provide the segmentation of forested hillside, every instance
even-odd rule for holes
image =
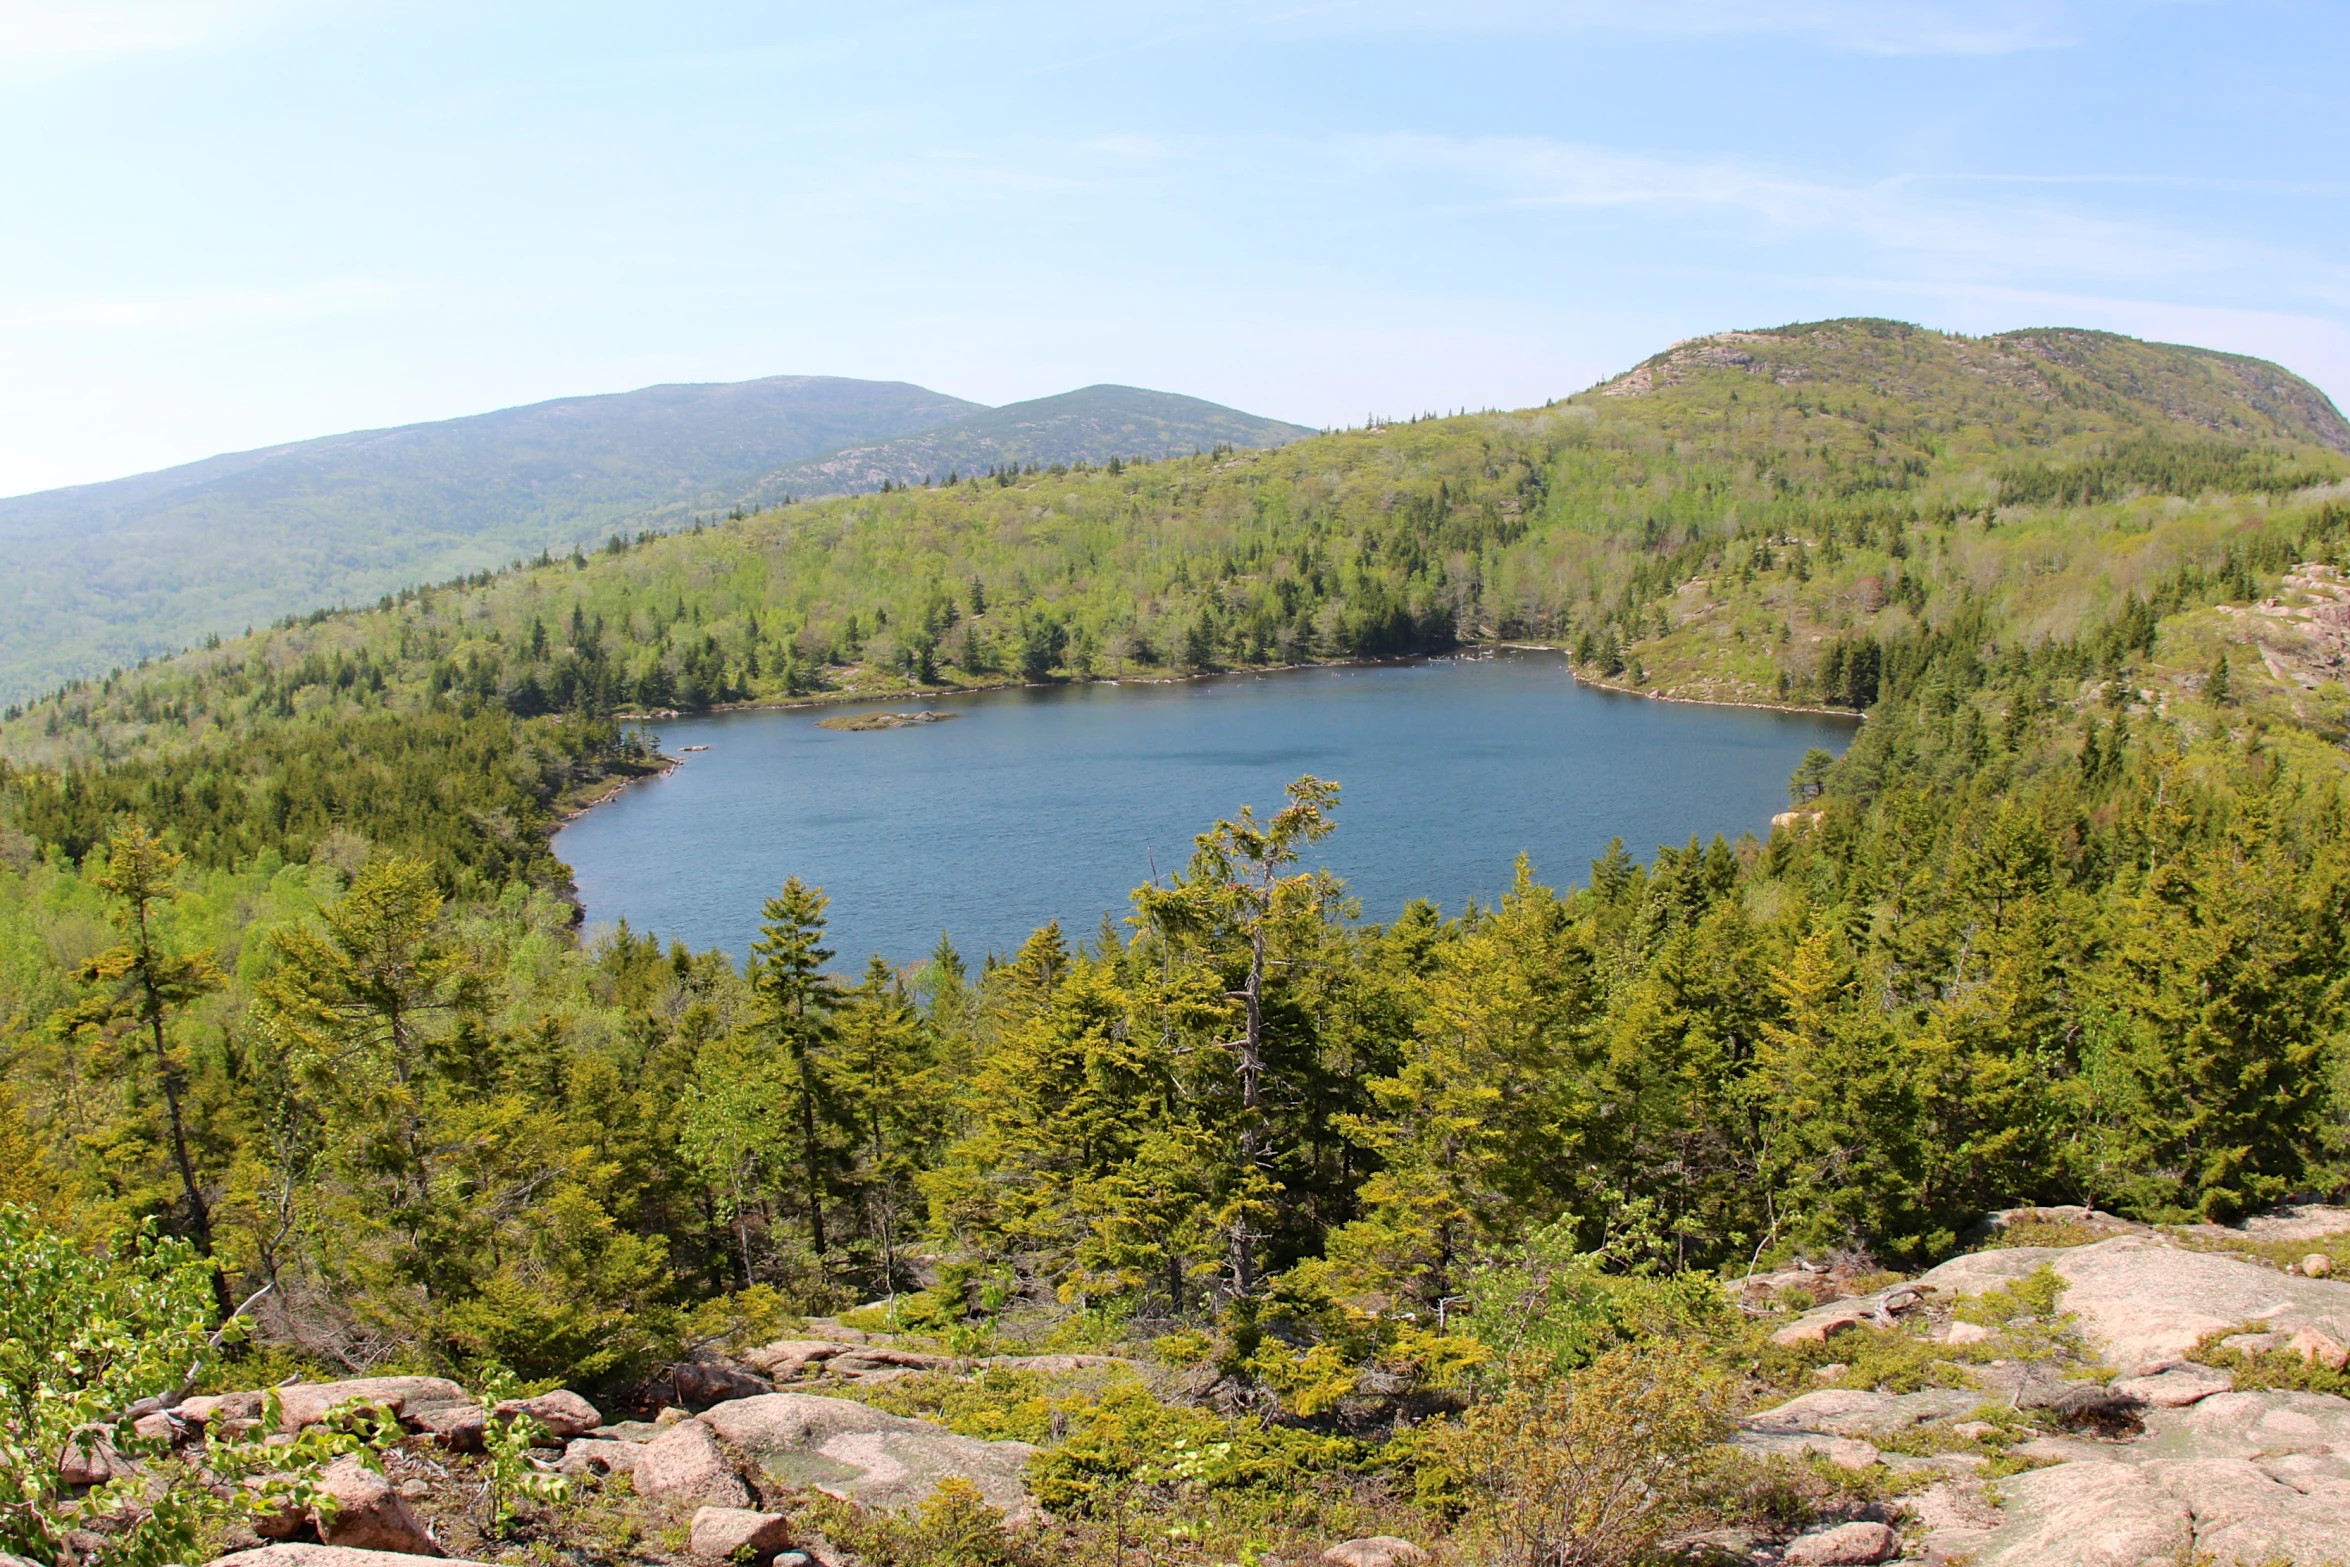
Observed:
[[[1700,341],[1549,409],[1392,423],[1261,452],[1028,472],[780,509],[392,597],[65,691],[8,720],[0,785],[0,1190],[86,1232],[151,1216],[216,1256],[229,1296],[276,1281],[259,1313],[273,1352],[310,1365],[483,1368],[611,1385],[757,1311],[816,1312],[919,1287],[899,1319],[943,1337],[1139,1347],[1204,1372],[1256,1484],[1324,1497],[1373,1475],[1449,1517],[1443,1451],[1397,1435],[1416,1420],[1663,1338],[1716,1344],[1737,1377],[1761,1376],[1716,1281],[1798,1255],[1859,1269],[1939,1258],[1989,1208],[2074,1201],[2152,1221],[2221,1218],[2350,1182],[2350,798],[2345,797],[2350,435],[2324,399],[2269,365],[2076,332],[1962,340],[1882,322],[1843,322]],[[544,833],[564,803],[650,762],[623,715],[658,708],[1408,653],[1474,639],[1554,641],[1593,679],[1680,696],[1849,705],[1869,714],[1846,757],[1808,760],[1772,837],[1526,869],[1501,907],[1362,926],[1313,856],[1348,820],[1343,786],[1310,779],[1204,830],[1191,866],[1099,933],[1045,929],[999,966],[944,951],[905,975],[826,949],[820,889],[780,888],[749,967],[624,930],[578,941]]]
[[[1189,453],[1222,444],[1273,444],[1309,432],[1188,397],[1103,386],[997,410],[904,383],[788,375],[743,383],[657,386],[623,394],[570,398],[466,418],[340,435],[225,456],[128,479],[0,500],[0,544],[12,568],[0,581],[0,702],[16,701],[65,679],[156,656],[322,605],[365,602],[383,591],[601,539],[610,529],[665,530],[766,497],[857,492],[963,467]]]

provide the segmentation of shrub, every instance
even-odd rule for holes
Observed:
[[[1744,1335],[1745,1323],[1716,1280],[1696,1272],[1661,1274],[1610,1249],[1588,1252],[1576,1249],[1572,1220],[1535,1231],[1520,1249],[1497,1260],[1468,1283],[1470,1302],[1461,1319],[1469,1334],[1487,1347],[1496,1363],[1516,1362],[1530,1355],[1541,1356],[1559,1373],[1590,1363],[1612,1347],[1651,1340],[1693,1338],[1726,1344]]]
[[[143,1234],[112,1254],[84,1252],[15,1205],[0,1208],[0,1394],[0,1551],[45,1561],[66,1559],[69,1534],[86,1531],[104,1540],[95,1557],[109,1567],[152,1567],[165,1562],[194,1560],[208,1527],[228,1519],[317,1503],[310,1476],[336,1454],[383,1445],[365,1411],[344,1410],[291,1447],[222,1442],[204,1448],[200,1471],[173,1457],[169,1444],[137,1435],[133,1415],[194,1384],[218,1347],[208,1326],[214,1303],[211,1269],[185,1242]],[[84,1489],[64,1483],[59,1465],[74,1453],[113,1456],[143,1469]],[[265,1471],[273,1478],[253,1489],[235,1482]],[[266,1412],[275,1426],[275,1394]]]
[[[1579,1370],[1555,1375],[1546,1358],[1521,1357],[1507,1386],[1439,1440],[1449,1466],[1467,1478],[1468,1505],[1462,1532],[1494,1561],[1520,1567],[1611,1567],[1636,1560],[1694,1506],[1729,1428],[1730,1390],[1709,1368],[1702,1348],[1684,1342],[1611,1348]]]

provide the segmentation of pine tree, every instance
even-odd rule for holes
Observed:
[[[1225,998],[1240,1005],[1239,1036],[1219,1043],[1231,1056],[1238,1089],[1233,1129],[1235,1157],[1224,1219],[1231,1289],[1237,1297],[1249,1298],[1259,1289],[1258,1248],[1274,1185],[1265,1167],[1271,1148],[1265,1111],[1267,1052],[1265,1007],[1268,960],[1284,923],[1318,921],[1322,915],[1319,881],[1312,874],[1284,874],[1305,848],[1333,831],[1338,786],[1306,774],[1287,787],[1288,805],[1261,824],[1249,807],[1198,837],[1192,861],[1170,889],[1139,888],[1136,907],[1169,939],[1179,941],[1216,970],[1237,964],[1242,976]]]
[[[826,1055],[833,1042],[832,1016],[838,989],[822,968],[835,954],[821,945],[828,897],[793,876],[764,904],[760,938],[753,942],[749,980],[759,1008],[761,1029],[784,1060],[790,1119],[797,1136],[802,1189],[812,1248],[820,1266],[829,1251],[823,1211],[832,1154],[825,1133],[834,1113],[826,1080]]]
[[[945,1120],[934,1035],[885,961],[875,954],[860,984],[847,993],[836,1016],[839,1047],[829,1075],[845,1121],[855,1130],[849,1182],[866,1239],[875,1244],[877,1279],[881,1293],[894,1295],[899,1284],[898,1250],[916,1217],[916,1174],[927,1162]]]
[[[182,1186],[186,1232],[203,1257],[213,1256],[213,1214],[193,1165],[186,1108],[187,1063],[167,1032],[170,1016],[227,982],[208,954],[173,951],[166,930],[166,910],[181,897],[173,876],[184,862],[134,818],[116,831],[109,843],[105,868],[91,880],[110,900],[108,918],[126,939],[83,963],[77,976],[97,993],[63,1013],[58,1021],[67,1031],[119,1029],[144,1044],[145,1064],[165,1101],[172,1158]],[[225,1279],[216,1267],[213,1280],[223,1314],[230,1309]]]

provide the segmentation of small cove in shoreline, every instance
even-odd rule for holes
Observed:
[[[1468,897],[1497,898],[1521,850],[1554,885],[1580,881],[1613,835],[1643,858],[1660,842],[1766,832],[1796,761],[1813,744],[1841,750],[1853,725],[1834,716],[1656,701],[1579,684],[1555,653],[1498,649],[1395,664],[1328,666],[1200,680],[1012,689],[924,701],[971,720],[861,733],[822,728],[818,720],[892,702],[709,714],[655,725],[669,753],[707,744],[673,771],[632,784],[562,828],[555,849],[573,867],[590,927],[613,922],[741,955],[755,930],[760,903],[791,873],[828,888],[837,968],[855,969],[872,950],[901,965],[919,958],[945,928],[970,960],[1009,949],[1054,916],[1074,940],[1092,935],[1104,911],[1123,915],[1132,886],[1182,865],[1194,833],[1246,802],[1268,811],[1301,771],[1340,781],[1339,829],[1317,858],[1348,879],[1367,919],[1391,920],[1407,897],[1427,895],[1455,914]]]

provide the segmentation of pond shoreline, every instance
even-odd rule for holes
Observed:
[[[1522,850],[1563,876],[1609,842],[1684,841],[1691,831],[1765,834],[1807,745],[1841,751],[1856,728],[1848,717],[1738,705],[1599,700],[1641,694],[1571,677],[1559,650],[1497,640],[1429,659],[1329,662],[1327,678],[1156,678],[1128,680],[1132,693],[1092,690],[1110,680],[1003,689],[967,705],[931,698],[745,704],[676,720],[662,746],[691,764],[666,789],[625,791],[566,827],[555,851],[573,870],[588,916],[738,950],[755,932],[746,915],[788,873],[835,895],[844,947],[914,962],[946,928],[973,950],[1009,950],[1051,918],[1086,929],[1098,911],[1123,909],[1134,886],[1187,852],[1195,832],[1247,799],[1263,803],[1303,771],[1347,783],[1346,827],[1327,864],[1377,910],[1424,894],[1445,904],[1506,895],[1509,861]],[[919,703],[986,719],[985,724],[934,724],[921,742],[857,741],[818,728],[820,717],[907,710]],[[821,709],[792,722],[791,706]]]
[[[697,719],[724,714],[801,711],[918,697],[926,701],[1013,690],[1042,690],[1099,685],[1170,685],[1228,678],[1323,669],[1376,668],[1410,664],[1467,653],[1518,651],[1556,653],[1566,664],[1570,678],[1580,686],[1605,693],[1697,707],[1739,709],[1862,722],[1867,715],[1841,707],[1761,701],[1740,701],[1668,695],[1614,682],[1578,670],[1568,649],[1554,643],[1514,641],[1462,642],[1446,652],[1404,655],[1392,658],[1332,659],[1192,672],[1079,677],[1042,681],[1008,680],[968,686],[912,687],[896,693],[823,692],[795,698],[769,698],[718,704],[688,712],[672,709],[614,713],[614,722],[650,723],[674,718]],[[671,774],[683,765],[683,757],[659,753],[661,765],[618,780],[589,799],[557,810],[556,831],[621,796],[634,785]]]
[[[895,692],[822,692],[799,697],[765,698],[716,704],[689,712],[675,709],[616,712],[613,721],[639,723],[747,712],[784,712],[896,700],[935,700],[1011,690],[1039,690],[1098,685],[1169,685],[1236,677],[1328,669],[1373,668],[1403,665],[1467,653],[1518,651],[1555,653],[1565,660],[1571,678],[1589,689],[1686,705],[1746,709],[1859,721],[1866,716],[1843,707],[1783,702],[1729,700],[1666,695],[1615,682],[1577,670],[1568,649],[1553,643],[1518,641],[1462,642],[1447,651],[1382,658],[1329,659],[1185,672],[1075,677],[1041,681],[1006,680],[978,684],[930,687],[910,686]]]

